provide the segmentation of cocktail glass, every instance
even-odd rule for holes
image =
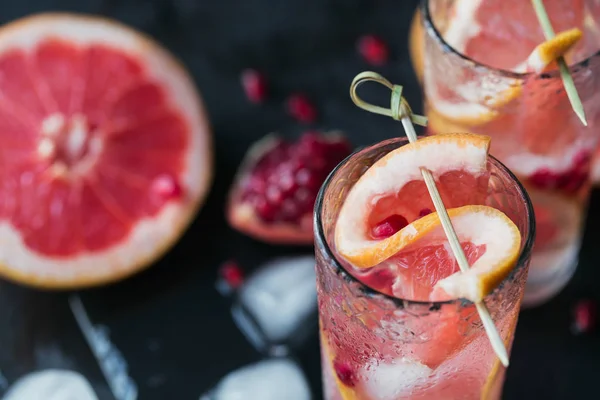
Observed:
[[[315,211],[315,234],[317,283],[324,390],[325,400],[468,399],[500,399],[505,369],[495,356],[474,305],[466,300],[454,300],[443,302],[422,302],[392,297],[370,288],[382,283],[372,281],[382,276],[358,274],[336,252],[333,240],[333,234],[340,209],[350,189],[372,164],[389,152],[408,143],[406,139],[394,139],[382,142],[356,153],[340,164],[325,182],[317,199]],[[507,348],[511,346],[526,281],[535,228],[532,206],[524,189],[512,173],[497,160],[490,156],[488,164],[491,175],[485,204],[503,211],[518,227],[523,239],[517,264],[510,276],[485,299],[493,320]]]
[[[421,10],[425,38],[424,79],[425,106],[429,122],[428,133],[468,132],[484,134],[492,137],[491,152],[515,173],[527,189],[534,206],[537,223],[537,238],[533,252],[524,301],[524,306],[534,306],[547,300],[560,291],[570,279],[576,268],[587,204],[590,192],[590,172],[592,156],[597,148],[600,119],[600,61],[597,44],[590,37],[597,37],[600,33],[584,26],[584,43],[573,57],[582,59],[582,54],[595,54],[570,67],[589,124],[586,128],[574,113],[565,91],[559,72],[555,69],[541,74],[514,72],[490,67],[459,52],[448,43],[445,35],[455,11],[455,0],[423,0]],[[516,38],[513,45],[519,46],[521,42]],[[597,46],[591,51],[584,47]],[[488,54],[495,54],[492,46]],[[511,9],[504,3],[503,10]],[[535,26],[522,29],[539,29]]]

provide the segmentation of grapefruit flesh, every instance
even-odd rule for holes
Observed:
[[[0,271],[8,277],[27,284],[48,287],[79,287],[107,282],[129,275],[157,258],[177,239],[194,215],[206,194],[211,176],[210,133],[202,104],[188,75],[165,50],[135,31],[110,21],[65,14],[50,14],[31,17],[3,27],[0,31],[0,134],[2,141],[0,169]]]

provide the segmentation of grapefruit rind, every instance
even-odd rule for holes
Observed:
[[[559,33],[552,39],[548,40],[537,46],[527,60],[521,71],[517,67],[517,72],[531,72],[540,73],[544,71],[547,67],[553,63],[559,58],[563,56],[576,44],[583,38],[583,32],[578,28],[573,28]]]
[[[398,193],[409,181],[422,181],[421,168],[427,168],[435,178],[451,170],[463,170],[475,176],[480,176],[487,173],[487,159],[490,142],[489,137],[469,134],[443,134],[421,138],[419,141],[401,147],[389,153],[370,167],[351,189],[340,211],[335,231],[336,250],[346,259],[359,268],[369,268],[387,259],[413,240],[419,229],[424,229],[429,224],[434,224],[433,219],[429,218],[421,219],[403,229],[385,240],[371,240],[367,234],[369,228],[365,217],[369,212],[375,199],[383,194]]]
[[[433,289],[440,288],[453,298],[463,298],[476,302],[480,301],[497,287],[512,271],[517,261],[521,245],[521,235],[517,227],[507,216],[497,209],[485,206],[467,206],[456,209],[448,210],[457,234],[461,241],[468,241],[476,245],[486,245],[486,252],[471,265],[468,271],[455,273],[439,281]]]
[[[0,30],[0,54],[15,48],[26,49],[49,37],[63,39],[80,45],[95,44],[113,47],[141,60],[146,68],[147,77],[162,86],[172,108],[180,111],[189,127],[189,145],[185,159],[186,167],[182,176],[177,177],[186,191],[184,200],[167,203],[156,216],[139,220],[124,241],[103,251],[82,253],[69,257],[48,257],[28,249],[20,235],[7,221],[0,222],[0,238],[3,250],[0,254],[0,274],[13,281],[31,286],[49,289],[73,289],[100,285],[123,279],[147,267],[174,245],[186,229],[206,198],[212,179],[212,137],[203,103],[195,89],[194,82],[185,69],[168,51],[145,35],[117,22],[97,17],[65,13],[45,13],[24,18],[3,26]]]

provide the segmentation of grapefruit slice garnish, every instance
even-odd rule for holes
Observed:
[[[424,300],[440,300],[463,297],[476,302],[493,290],[511,271],[518,257],[521,240],[519,230],[510,219],[500,211],[483,205],[487,191],[487,159],[489,144],[489,137],[467,134],[443,134],[425,138],[392,151],[369,168],[351,189],[340,211],[335,230],[335,246],[340,255],[358,269],[365,269],[374,267],[391,269],[398,274],[396,282],[389,288],[376,288],[390,292],[397,297]],[[447,240],[437,213],[424,213],[418,209],[433,209],[421,175],[421,167],[429,169],[436,180],[438,188],[471,266],[469,272],[459,273],[454,256],[447,246]]]
[[[95,285],[123,278],[143,268],[159,257],[177,240],[194,216],[207,194],[212,174],[211,135],[203,106],[191,78],[170,53],[140,33],[110,20],[67,14],[47,14],[29,17],[0,28],[0,133],[2,140],[0,171],[0,274],[19,282],[47,288],[71,288]]]
[[[536,93],[534,85],[544,87],[545,82],[541,84],[534,80],[529,80],[524,83],[516,79],[505,79],[500,81],[495,85],[487,85],[484,89],[475,77],[472,81],[456,82],[452,89],[452,93],[445,93],[449,90],[442,87],[438,88],[432,84],[427,93],[431,106],[446,118],[471,126],[479,126],[489,123],[502,115],[502,108],[509,105],[514,101],[522,96],[523,92]],[[555,67],[556,61],[559,57],[563,56],[577,44],[582,37],[582,31],[577,28],[558,33],[554,38],[539,44],[525,60],[511,69],[516,72],[530,72],[539,73]],[[552,95],[556,97],[556,90],[552,90]],[[562,96],[566,98],[566,93]]]

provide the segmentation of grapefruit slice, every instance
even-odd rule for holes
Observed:
[[[489,138],[470,134],[443,134],[425,138],[392,151],[375,163],[353,186],[342,206],[335,229],[335,246],[340,255],[356,268],[363,269],[376,267],[390,271],[397,277],[390,288],[375,288],[386,291],[397,297],[415,300],[443,300],[462,297],[477,302],[493,290],[511,271],[517,259],[521,240],[519,230],[509,218],[494,208],[474,204],[483,204],[487,191],[487,161]],[[430,212],[433,208],[421,176],[421,167],[428,168],[438,182],[438,188],[471,265],[469,272],[460,273],[448,244],[437,213],[416,211],[425,207]]]
[[[428,99],[432,107],[446,118],[471,126],[481,126],[497,119],[503,115],[502,107],[511,106],[516,99],[523,97],[528,110],[544,110],[536,100],[552,98],[554,102],[569,101],[564,89],[561,96],[556,96],[562,87],[548,88],[546,82],[534,79],[527,80],[523,83],[517,79],[502,79],[495,85],[482,85],[474,76],[464,81],[452,83],[452,89],[434,84],[430,85],[427,91]],[[539,73],[556,67],[555,60],[564,55],[579,42],[582,37],[582,31],[576,28],[558,33],[553,39],[540,43],[524,60],[513,66],[512,70],[516,72],[530,72]],[[529,121],[538,122],[540,118],[547,118],[546,114],[540,115],[528,112]],[[556,81],[561,85],[562,81]]]
[[[0,171],[0,274],[17,282],[45,288],[75,288],[101,284],[123,278],[143,268],[162,255],[181,235],[203,202],[208,190],[212,174],[211,135],[203,105],[188,74],[167,51],[140,33],[110,20],[67,14],[42,14],[14,22],[0,28],[0,134],[2,138]]]

